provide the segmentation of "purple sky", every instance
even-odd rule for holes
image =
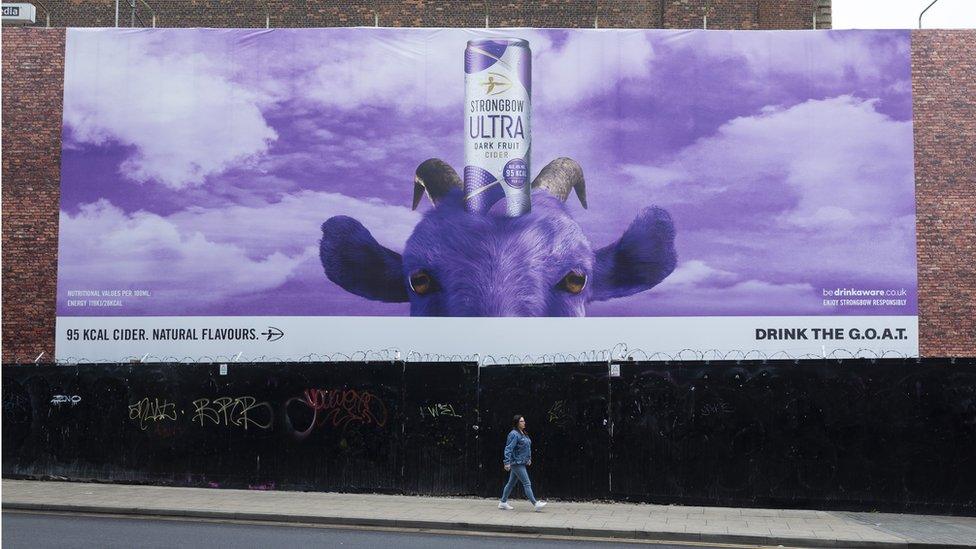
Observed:
[[[382,244],[400,251],[420,213],[410,211],[413,170],[422,160],[437,155],[460,170],[463,153],[463,51],[466,40],[493,35],[528,38],[533,52],[532,175],[557,155],[576,158],[586,173],[589,211],[570,199],[570,209],[596,248],[617,239],[641,207],[655,204],[670,210],[677,228],[678,269],[660,286],[633,297],[589,305],[590,316],[916,314],[916,281],[910,60],[908,31],[765,31],[361,29],[167,30],[70,29],[67,42],[58,305],[59,315],[407,315],[409,305],[373,303],[347,293],[325,278],[317,256],[320,223],[336,214],[358,218]],[[821,303],[823,288],[906,289],[907,306],[828,308]],[[126,298],[123,307],[68,306],[68,290],[151,289],[152,297]]]

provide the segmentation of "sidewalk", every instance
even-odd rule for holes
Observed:
[[[656,505],[552,502],[543,512],[535,513],[524,500],[513,500],[515,512],[496,509],[497,501],[477,498],[454,498],[306,492],[261,491],[12,480],[2,480],[2,509],[44,510],[309,523],[449,530],[485,531],[532,534],[791,546],[796,547],[976,547],[976,518],[823,511],[748,509]]]

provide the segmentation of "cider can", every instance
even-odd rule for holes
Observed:
[[[529,212],[531,187],[529,179],[531,139],[531,52],[528,41],[521,39],[503,39],[494,38],[468,41],[464,57],[465,79],[465,156],[464,179],[465,208],[470,212],[485,213],[504,198],[506,215],[516,217]]]

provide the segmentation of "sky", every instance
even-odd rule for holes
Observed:
[[[832,25],[834,29],[917,29],[919,15],[933,0],[832,0]],[[922,27],[930,29],[939,28],[976,28],[976,0],[938,0],[925,14],[922,20]]]
[[[677,231],[678,269],[655,289],[626,298],[591,304],[587,314],[603,316],[914,314],[916,285],[911,83],[908,33],[895,31],[741,33],[720,31],[377,29],[141,29],[69,29],[66,51],[58,301],[60,315],[406,315],[409,305],[372,302],[344,291],[325,277],[317,252],[321,223],[337,214],[355,217],[387,248],[399,252],[429,204],[411,211],[413,171],[426,158],[439,157],[462,171],[464,76],[459,64],[467,39],[511,34],[529,40],[533,51],[532,175],[557,156],[571,156],[584,167],[589,210],[571,198],[566,206],[596,250],[618,239],[641,209],[655,204],[671,213]],[[822,305],[824,288],[905,289],[907,306],[850,309]],[[74,306],[68,291],[113,289],[150,290],[151,296],[127,298],[123,307]]]

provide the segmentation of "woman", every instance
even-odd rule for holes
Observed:
[[[516,414],[513,419],[513,427],[507,438],[504,454],[504,469],[510,472],[508,481],[504,487],[501,499],[498,505],[499,509],[512,510],[512,506],[506,502],[517,481],[521,481],[526,498],[534,505],[535,511],[539,511],[546,506],[545,502],[536,500],[531,488],[531,483],[526,468],[531,465],[531,440],[525,433],[525,427],[526,423],[524,417]]]

